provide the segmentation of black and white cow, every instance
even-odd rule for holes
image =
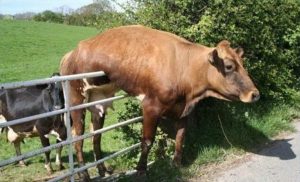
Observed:
[[[56,110],[62,108],[64,103],[62,85],[58,82],[54,83],[46,84],[23,88],[0,90],[0,115],[4,115],[6,123],[12,120],[30,116]],[[26,137],[39,137],[44,148],[45,147],[50,145],[49,139],[49,135],[55,135],[57,138],[57,142],[59,142],[66,139],[67,135],[66,129],[63,118],[63,114],[54,116],[31,121],[15,125],[12,125],[7,128],[7,137],[10,142],[14,144],[17,156],[21,155],[20,144]],[[49,174],[53,172],[50,159],[50,151],[45,153],[45,167]],[[61,152],[62,148],[57,149],[56,162],[60,169],[64,168],[61,161]],[[25,165],[24,161],[20,161],[20,165]]]

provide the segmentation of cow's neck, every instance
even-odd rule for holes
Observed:
[[[182,117],[186,117],[193,109],[196,104],[201,100],[208,97],[214,97],[220,99],[227,99],[215,91],[209,89],[209,84],[207,74],[210,64],[208,60],[208,53],[213,49],[203,46],[196,45],[189,49],[187,58],[189,59],[187,62],[188,64],[183,77],[183,85],[185,85],[184,90],[186,100],[186,104],[181,116]]]

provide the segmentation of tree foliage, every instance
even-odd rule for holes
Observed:
[[[96,0],[92,3],[78,9],[74,11],[68,10],[66,11],[71,12],[66,14],[54,12],[48,10],[38,14],[34,16],[33,20],[38,21],[58,23],[62,23],[70,25],[85,26],[97,27],[101,31],[110,28],[127,24],[131,24],[124,12],[118,12],[113,6],[110,0]],[[64,12],[64,7],[60,8],[60,12]]]
[[[60,13],[56,13],[49,10],[47,10],[43,12],[38,14],[33,17],[33,20],[38,21],[46,22],[57,23],[63,23],[64,19],[63,21],[63,15]]]
[[[207,1],[201,0],[197,1],[191,0],[164,0],[160,1],[148,0],[137,0],[138,6],[136,13],[136,22],[155,28],[173,32],[188,39],[189,40],[210,46],[214,46],[221,40],[226,39],[230,41],[233,46],[240,46],[244,48],[245,52],[246,66],[261,91],[264,98],[273,98],[280,99],[288,97],[293,90],[297,88],[299,80],[299,41],[300,7],[298,1],[270,0],[263,0],[259,1],[245,0],[240,1],[230,0],[221,0]]]

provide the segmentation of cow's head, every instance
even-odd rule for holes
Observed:
[[[231,100],[240,100],[247,103],[253,102],[257,101],[260,97],[259,91],[257,89],[250,78],[247,72],[244,68],[242,59],[243,51],[241,48],[235,49],[231,48],[229,42],[223,39],[217,46],[214,50],[209,53],[208,59],[211,65],[208,70],[208,78],[211,89],[215,92],[220,95],[220,98]]]
[[[53,82],[55,83],[50,83],[47,88],[47,89],[49,92],[52,102],[53,106],[53,110],[57,110],[63,108],[64,106],[64,99],[62,86],[61,82]],[[51,76],[54,77],[59,76],[59,74],[57,73],[55,73]]]

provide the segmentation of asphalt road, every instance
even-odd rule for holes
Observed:
[[[283,139],[277,141],[268,148],[263,149],[263,150],[256,154],[252,154],[247,161],[243,162],[236,166],[232,168],[223,170],[213,179],[208,181],[227,182],[300,182],[300,121],[294,123],[297,130],[296,132],[284,137]]]

